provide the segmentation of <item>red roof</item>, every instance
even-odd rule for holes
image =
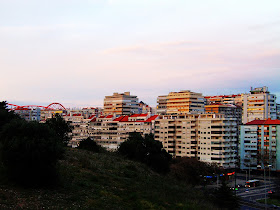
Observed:
[[[114,121],[124,122],[128,121],[128,116],[121,116],[113,120]]]
[[[129,117],[145,117],[149,114],[134,114]]]
[[[80,114],[73,114],[73,116],[83,116]]]
[[[92,115],[87,119],[91,119],[95,117],[97,115]]]
[[[114,121],[123,122],[150,122],[154,120],[159,116],[157,115],[155,115],[151,117],[146,120],[140,120],[132,121],[128,121],[129,117],[130,116],[121,116],[115,119],[114,120]],[[147,116],[147,114],[134,114],[136,115]]]
[[[109,115],[107,116],[105,117],[107,118],[113,118],[113,115]]]
[[[254,120],[250,122],[246,123],[246,125],[277,125],[275,124],[280,125],[280,120],[277,119],[273,120],[271,120],[270,118],[266,120]]]
[[[150,122],[154,120],[159,116],[157,115],[155,115],[151,117],[146,120],[146,122]]]

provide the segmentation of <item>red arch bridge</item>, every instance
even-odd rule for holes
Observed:
[[[48,106],[32,105],[25,105],[21,106],[13,104],[7,103],[9,109],[12,110],[25,110],[35,108],[39,108],[49,110],[66,110],[66,109],[62,104],[55,102],[48,105]]]

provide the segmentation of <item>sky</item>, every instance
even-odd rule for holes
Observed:
[[[0,99],[19,105],[35,104],[40,105],[47,105],[53,102],[59,102],[67,107],[103,106],[104,96],[130,91],[132,95],[137,95],[139,99],[155,107],[157,95],[166,95],[172,91],[189,90],[207,95],[248,93],[251,87],[267,86],[270,92],[276,94],[280,103],[280,1],[276,0],[168,0],[50,0],[46,1],[30,0],[0,0]]]

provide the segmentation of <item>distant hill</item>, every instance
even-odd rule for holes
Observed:
[[[216,209],[204,196],[201,192],[197,191],[191,187],[179,182],[168,176],[163,176],[156,173],[149,169],[146,165],[128,160],[114,153],[92,153],[88,151],[68,148],[63,159],[59,163],[60,180],[58,186],[47,189],[25,189],[11,184],[3,177],[1,177],[1,168],[0,171],[0,209],[44,209],[122,209]]]

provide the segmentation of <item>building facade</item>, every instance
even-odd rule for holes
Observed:
[[[157,105],[158,103],[157,108],[157,109],[156,113],[159,114],[163,115],[167,113],[167,95],[161,95],[163,96],[158,96],[157,99]]]
[[[93,116],[87,119],[86,119],[81,115],[67,116],[65,118],[74,128],[72,132],[72,138],[70,142],[69,141],[69,146],[76,147],[79,145],[79,142],[91,136],[97,144],[109,150],[114,150],[118,149],[119,145],[123,142],[128,138],[130,133],[135,132],[140,132],[143,136],[147,134],[154,134],[154,127],[155,119],[157,119],[158,115],[142,114],[125,115],[117,117],[115,115],[99,116],[100,117]]]
[[[274,120],[268,119],[266,120],[254,120],[241,126],[240,131],[239,147],[240,165],[240,169],[258,169],[258,166],[265,167],[269,166],[271,171],[280,171],[280,120]]]
[[[240,94],[232,94],[230,95],[226,95],[210,96],[205,96],[207,106],[208,105],[220,103],[218,104],[226,104],[242,106],[242,95]]]
[[[115,114],[118,116],[123,115],[138,114],[139,110],[139,105],[137,96],[130,95],[130,92],[127,92],[123,93],[115,93],[111,96],[105,96],[104,103],[104,115],[111,115]]]
[[[270,94],[267,87],[261,87],[259,88],[251,88],[251,90],[249,94],[244,94],[242,95],[243,105],[243,117],[242,122],[245,124],[256,119],[262,120],[270,118],[272,119],[276,119],[277,118],[276,113],[276,97],[274,94]]]
[[[201,93],[197,93],[189,91],[190,90],[184,90],[186,91],[174,92],[170,92],[167,96],[167,114],[174,114],[195,113],[204,113],[204,98]]]
[[[182,114],[180,115],[168,115],[160,116],[155,122],[155,140],[161,141],[166,151],[174,157],[190,157],[197,158],[198,160],[210,163],[216,163],[224,168],[234,168],[237,161],[237,144],[238,140],[237,127],[237,118],[226,117],[225,114]]]

